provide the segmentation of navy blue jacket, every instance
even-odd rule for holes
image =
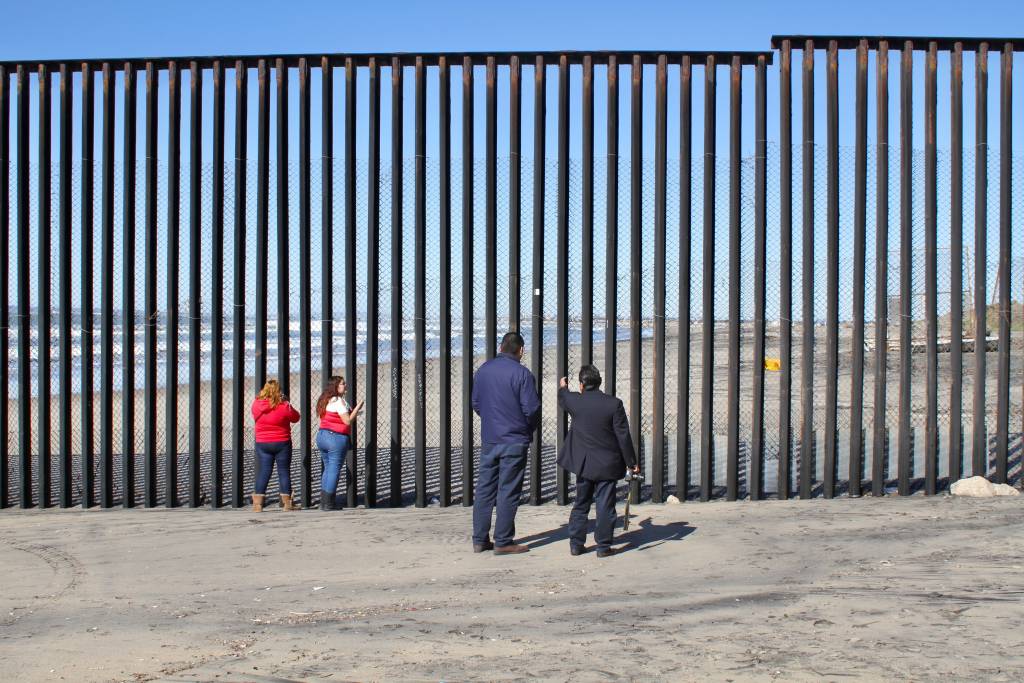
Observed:
[[[472,389],[472,405],[475,412],[480,416],[482,425],[482,443],[487,444],[529,444],[534,429],[539,421],[541,406],[534,376],[515,356],[500,352],[496,357],[485,362],[475,374]]]

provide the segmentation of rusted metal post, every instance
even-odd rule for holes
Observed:
[[[664,502],[665,492],[665,369],[666,247],[667,213],[667,55],[658,55],[656,69],[655,137],[654,282],[654,345],[652,355],[654,371],[652,443],[651,501],[657,503]]]
[[[708,56],[705,64],[704,141],[704,178],[702,260],[702,326],[701,447],[700,501],[708,501],[712,493],[714,470],[714,444],[713,421],[715,297],[714,287],[707,284],[714,283],[715,233],[716,125],[716,62],[714,56]]]
[[[886,466],[888,457],[888,434],[886,400],[887,392],[888,316],[888,187],[889,143],[888,112],[889,108],[888,87],[888,43],[881,40],[877,48],[876,71],[876,175],[875,280],[876,284],[875,307],[875,358],[872,469],[872,496],[878,497],[884,495]]]

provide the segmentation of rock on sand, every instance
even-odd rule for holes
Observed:
[[[963,479],[954,483],[950,488],[950,492],[954,495],[968,497],[980,497],[1013,496],[1020,495],[1020,491],[1009,485],[1005,484],[993,484],[985,478],[980,476],[975,476]]]

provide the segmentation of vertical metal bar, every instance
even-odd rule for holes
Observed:
[[[276,92],[276,171],[277,189],[276,193],[277,261],[277,309],[278,379],[284,396],[290,395],[290,291],[289,268],[290,257],[289,242],[289,152],[288,91],[289,69],[284,59],[278,58],[275,64]]]
[[[872,469],[872,496],[878,497],[884,495],[888,439],[886,400],[888,388],[887,382],[888,330],[888,189],[889,143],[888,112],[889,108],[888,85],[888,43],[881,40],[877,48],[876,63],[876,253],[875,281],[876,285],[875,308],[875,359]]]
[[[803,50],[802,113],[803,137],[803,157],[801,173],[803,181],[802,195],[803,201],[802,230],[802,318],[801,377],[802,428],[800,454],[799,496],[803,499],[811,498],[815,468],[815,454],[813,368],[815,322],[814,317],[814,74],[814,44],[812,40],[807,40]]]
[[[961,478],[963,451],[963,399],[962,392],[963,370],[963,231],[963,45],[957,41],[951,53],[950,64],[951,97],[950,102],[951,120],[950,243],[951,249],[950,278],[951,299],[950,306],[951,344],[950,364],[951,382],[949,417],[948,473],[950,485]]]
[[[179,363],[178,340],[179,335],[178,316],[180,241],[180,127],[181,104],[180,75],[178,64],[172,61],[168,66],[168,104],[169,108],[168,139],[168,178],[167,223],[168,233],[167,292],[167,319],[165,411],[165,506],[173,507],[177,506],[177,472],[178,444],[177,431],[178,409],[178,369]]]
[[[167,152],[168,162],[167,213],[168,244],[167,251],[167,384],[165,390],[164,431],[167,441],[164,467],[165,505],[172,509],[177,503],[178,473],[178,270],[180,255],[180,206],[179,201],[181,185],[181,94],[177,62],[171,61],[167,67],[168,107],[169,111]]]
[[[463,151],[462,232],[462,268],[461,279],[462,295],[462,393],[462,506],[471,506],[473,502],[474,460],[474,420],[471,401],[474,350],[473,279],[473,67],[472,57],[463,58],[463,100],[462,121]]]
[[[345,373],[347,388],[347,403],[352,406],[356,405],[357,387],[357,301],[356,297],[357,267],[356,237],[357,231],[357,172],[356,168],[357,148],[357,99],[357,67],[351,57],[345,60],[345,280],[346,284],[345,301]],[[357,471],[356,448],[358,424],[350,426],[350,446],[347,456],[347,477],[346,500],[348,507],[355,508],[357,501]]]
[[[667,197],[666,171],[667,167],[667,56],[658,55],[656,69],[655,138],[655,209],[654,232],[654,335],[653,362],[654,372],[652,433],[653,437],[651,482],[652,486],[651,501],[657,503],[664,502],[665,444],[665,332]]]
[[[531,316],[531,370],[538,383],[542,382],[544,345],[543,340],[544,235],[544,212],[546,151],[546,68],[543,56],[537,56],[535,63],[534,120],[534,150],[532,256],[532,282],[533,292]],[[541,466],[543,427],[542,421],[540,426],[534,430],[530,453],[530,501],[533,506],[542,503]],[[541,404],[543,403],[543,392],[540,392]]]
[[[378,408],[378,342],[379,338],[380,210],[380,66],[375,57],[369,61],[368,166],[367,275],[368,280],[365,407],[366,411],[364,446],[365,467],[364,502],[366,507],[375,507],[377,502]]]
[[[708,56],[705,65],[704,140],[704,182],[702,256],[702,319],[701,426],[700,501],[707,501],[711,498],[714,472],[713,431],[714,353],[715,296],[714,287],[715,227],[716,128],[716,61],[714,56]]]
[[[311,331],[311,216],[310,196],[311,190],[310,94],[309,90],[310,68],[308,60],[302,57],[298,67],[299,85],[299,226],[299,307],[300,347],[299,448],[300,452],[302,501],[309,508],[312,504],[311,424],[312,412],[311,398],[312,390],[311,382],[312,364]]]
[[[9,302],[10,210],[10,184],[9,180],[10,160],[10,78],[6,67],[0,65],[0,237],[0,301]],[[10,305],[2,305],[0,309],[0,509],[8,507],[9,503],[9,326]]]
[[[321,387],[333,374],[333,279],[330,274],[334,271],[334,248],[333,225],[334,200],[333,191],[334,137],[333,114],[333,68],[329,58],[325,56],[321,58],[321,248],[321,319],[320,344],[321,348],[320,371]]]
[[[158,104],[160,85],[160,75],[152,60],[145,64],[145,308],[144,351],[145,359],[143,408],[145,425],[142,448],[143,455],[142,466],[145,483],[144,507],[152,508],[157,506],[157,272],[157,161],[158,154],[157,123],[160,115]]]
[[[417,507],[425,507],[427,503],[426,404],[426,242],[426,96],[425,67],[422,57],[417,57],[415,67],[415,266],[414,302],[415,370],[415,503]]]
[[[137,89],[135,67],[127,61],[124,66],[124,99],[123,108],[124,130],[124,160],[122,198],[123,202],[122,219],[122,341],[121,418],[122,444],[121,448],[122,468],[122,503],[125,508],[134,507],[135,489],[135,316],[135,223],[136,191]]]
[[[912,290],[912,143],[912,98],[913,42],[905,41],[901,56],[901,98],[900,105],[901,127],[901,195],[900,298],[901,323],[900,327],[899,434],[898,495],[905,496],[910,494],[910,477],[912,464],[911,405],[912,360],[911,354],[912,314],[911,304]]]
[[[679,285],[678,346],[677,443],[676,450],[676,496],[681,502],[686,500],[690,484],[690,448],[689,419],[690,415],[691,295],[692,185],[692,64],[690,56],[682,56],[680,68],[680,144],[679,229]]]
[[[255,388],[258,393],[267,381],[268,325],[269,229],[269,123],[270,115],[269,66],[266,60],[260,59],[257,68],[258,90],[257,155],[257,233],[256,237],[255,292],[256,301],[255,312],[256,375]]]
[[[52,211],[51,206],[51,120],[52,116],[51,75],[47,66],[41,64],[38,68],[38,81],[39,109],[37,206],[38,224],[38,302],[37,314],[39,401],[37,413],[38,425],[38,505],[43,508],[50,506],[51,490],[51,433],[52,429],[51,408],[51,280],[52,265],[51,252]]]
[[[928,47],[925,71],[925,203],[926,317],[927,335],[926,342],[927,364],[925,463],[925,493],[932,496],[936,491],[938,460],[938,428],[937,419],[938,397],[937,379],[938,371],[937,345],[937,180],[936,127],[937,94],[936,89],[937,43],[931,42]]]
[[[200,392],[201,376],[201,278],[202,264],[201,253],[202,233],[202,68],[194,60],[191,64],[190,91],[190,185],[189,292],[189,506],[195,508],[202,504],[202,494],[200,486],[201,464],[200,442],[201,400]]]
[[[1006,42],[1000,60],[1002,75],[1000,95],[1000,242],[998,276],[999,298],[999,316],[997,406],[997,445],[995,483],[1007,483],[1010,363],[1011,305],[1010,299],[1012,226],[1011,222],[1012,202],[1012,84],[1013,44]]]
[[[238,508],[244,506],[243,472],[245,449],[244,437],[245,429],[245,353],[247,320],[245,300],[246,286],[246,226],[247,146],[247,115],[248,95],[247,82],[248,70],[243,61],[238,59],[235,64],[235,119],[234,166],[235,176],[234,193],[234,273],[232,347],[232,506]]]
[[[730,197],[729,260],[728,396],[727,419],[728,428],[727,481],[727,500],[736,500],[738,496],[739,442],[739,431],[740,297],[740,268],[741,230],[740,204],[741,196],[741,63],[738,55],[731,59],[730,78]]]
[[[568,59],[564,54],[559,57],[558,110],[557,245],[557,274],[556,278],[557,298],[556,374],[560,378],[568,375],[568,299],[569,277],[568,267],[569,249],[568,245],[569,151],[569,70]],[[556,467],[556,498],[559,505],[568,504],[569,474],[562,467]],[[556,451],[560,453],[567,429],[567,415],[560,405],[557,410],[556,435]]]
[[[30,320],[31,310],[30,295],[30,222],[29,151],[30,139],[29,102],[29,74],[24,65],[18,65],[16,78],[18,98],[17,151],[17,243],[18,371],[18,401],[20,493],[19,505],[22,509],[33,506],[31,449],[31,339]]]
[[[451,469],[452,432],[451,422],[452,404],[451,398],[452,380],[452,274],[451,175],[451,84],[448,58],[441,56],[438,65],[438,141],[440,281],[439,404],[440,421],[438,437],[440,464],[440,488],[439,501],[441,507],[448,507],[451,503],[452,474]]]
[[[827,255],[826,278],[826,343],[827,363],[825,413],[824,497],[829,499],[834,496],[837,477],[836,467],[837,453],[838,323],[839,220],[838,101],[838,47],[836,41],[829,41],[827,56],[827,228],[826,249]]]
[[[485,316],[486,358],[491,359],[496,355],[497,339],[496,316],[496,283],[497,269],[496,265],[497,219],[497,124],[496,63],[493,56],[487,56],[486,61],[485,83],[486,93],[485,152],[486,156],[485,187],[485,270],[486,276],[485,299]]]
[[[856,51],[856,102],[855,131],[854,246],[852,367],[849,467],[849,496],[860,496],[863,473],[863,455],[864,445],[863,412],[865,298],[866,230],[867,156],[867,86],[868,44],[866,40],[861,40]]]
[[[633,441],[636,447],[640,466],[644,466],[644,448],[641,442],[642,427],[641,324],[642,262],[642,157],[642,143],[643,65],[640,55],[634,55],[632,63],[631,110],[631,141],[630,278],[630,387],[629,420]],[[635,500],[639,500],[639,483],[635,479],[631,484],[631,494]]]
[[[760,500],[763,496],[764,426],[764,362],[765,352],[766,246],[767,216],[766,211],[767,151],[766,56],[758,56],[756,65],[755,108],[755,234],[754,336],[752,430],[751,459],[749,467],[748,487],[751,500]]]
[[[978,47],[975,57],[976,112],[975,117],[975,237],[974,310],[975,320],[974,353],[973,436],[972,475],[987,477],[989,473],[985,391],[987,338],[987,267],[988,123],[988,43],[982,42]]]
[[[585,55],[583,59],[582,72],[582,212],[581,263],[582,267],[581,280],[581,320],[582,328],[581,351],[581,361],[584,365],[593,363],[593,350],[594,312],[593,308],[594,290],[594,259],[593,228],[594,206],[593,200],[594,180],[594,138],[593,125],[594,121],[593,60],[591,55]]]
[[[212,508],[219,508],[223,503],[223,425],[224,381],[223,364],[224,330],[224,203],[224,111],[225,107],[224,66],[219,59],[212,64],[213,94],[213,130],[211,208],[212,246],[211,325],[212,349],[211,368],[212,384],[210,398],[211,419],[210,436],[212,482],[210,503]]]
[[[607,120],[606,143],[607,150],[606,225],[606,239],[605,260],[606,264],[605,329],[605,366],[604,379],[605,391],[612,395],[616,393],[616,372],[618,325],[618,228],[619,120],[619,64],[616,56],[612,55],[608,59],[607,84]]]
[[[779,201],[780,247],[780,331],[779,444],[777,483],[779,500],[787,500],[791,494],[791,472],[793,437],[792,430],[792,287],[793,256],[792,224],[793,220],[792,197],[792,108],[791,41],[783,40],[780,52],[780,197]]]
[[[389,467],[390,479],[390,507],[402,506],[402,421],[403,311],[402,279],[403,205],[403,72],[400,58],[394,57],[392,61],[391,73],[392,77],[391,184],[391,286],[390,301],[391,305],[390,378],[391,382]]]
[[[103,508],[113,507],[113,346],[114,208],[114,124],[115,76],[109,63],[104,63],[102,71],[103,87],[102,164],[101,227],[101,415],[100,442],[100,503]]]
[[[61,64],[60,72],[59,231],[59,312],[60,321],[59,414],[60,432],[59,449],[60,507],[65,508],[72,506],[72,387],[71,383],[73,359],[71,342],[73,318],[72,303],[72,212],[71,208],[72,144],[72,70],[68,64]],[[6,73],[0,69],[0,101],[4,98],[6,87]],[[7,176],[6,153],[0,153],[0,174]],[[7,128],[0,120],[0,136],[6,137]],[[0,230],[6,235],[6,221],[0,218]],[[6,193],[0,199],[0,206],[6,205]],[[6,364],[6,354],[0,356],[0,363]],[[0,457],[6,458],[5,449],[0,449]],[[0,333],[6,338],[6,328]],[[4,116],[0,109],[0,119]],[[0,277],[6,278],[5,272]]]
[[[518,56],[514,55],[510,58],[509,71],[509,128],[510,132],[509,155],[509,300],[508,310],[509,326],[510,331],[521,332],[521,188],[522,184],[521,169],[521,62]]]
[[[94,77],[92,67],[83,63],[81,68],[82,96],[82,114],[80,215],[81,221],[81,280],[80,284],[81,304],[81,401],[82,457],[81,466],[82,506],[89,509],[94,503],[95,476],[94,467],[94,319],[93,315],[94,249],[94,121],[95,115],[94,92]],[[3,399],[3,429],[7,429],[6,409],[7,401]],[[7,277],[2,277],[3,283],[6,288]],[[7,438],[0,439],[6,447]],[[7,382],[3,381],[3,386],[6,393]],[[3,259],[5,269],[7,260]]]

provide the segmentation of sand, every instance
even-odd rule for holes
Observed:
[[[0,563],[5,579],[0,598],[0,659],[6,680],[128,681],[487,680],[1020,680],[1024,675],[1024,550],[1021,500],[969,500],[946,497],[634,506],[633,528],[619,539],[627,551],[610,559],[570,557],[563,527],[569,510],[552,505],[520,508],[518,537],[533,547],[526,556],[502,557],[470,552],[468,509],[353,510],[334,513],[167,511],[7,511],[0,515]]]

